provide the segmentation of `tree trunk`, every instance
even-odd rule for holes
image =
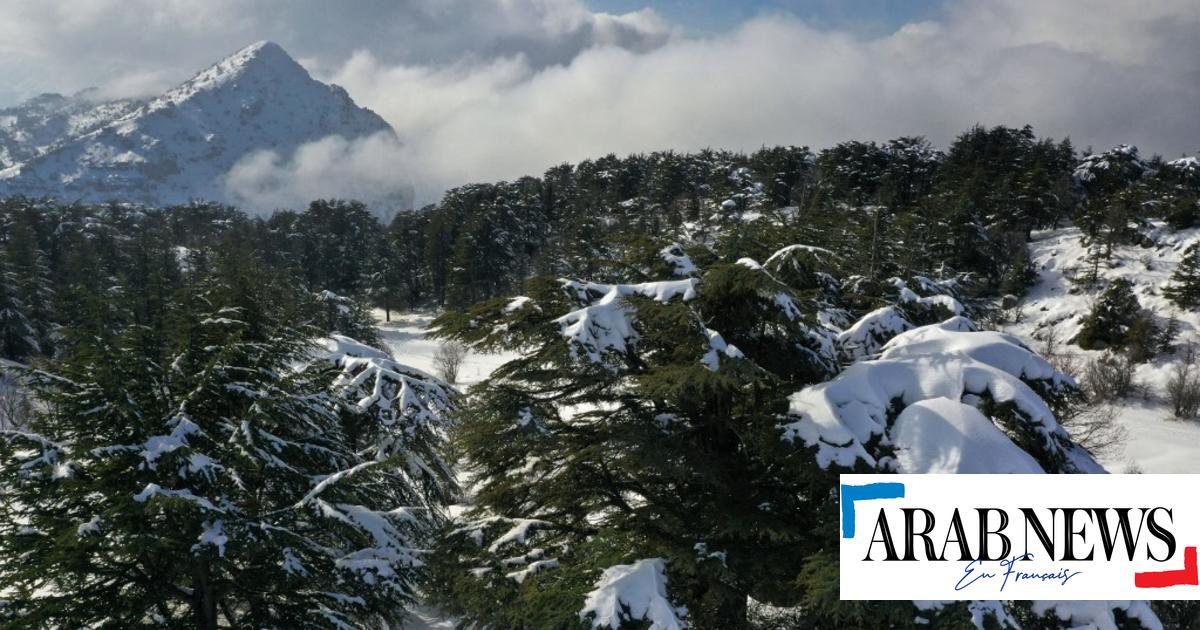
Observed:
[[[195,570],[195,579],[193,595],[193,610],[197,628],[205,630],[218,630],[217,599],[209,582],[208,567],[206,563],[201,563]]]

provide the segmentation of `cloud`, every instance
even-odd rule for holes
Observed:
[[[370,137],[350,140],[335,135],[300,146],[291,156],[282,156],[275,151],[263,150],[252,153],[239,160],[225,177],[224,188],[231,201],[245,209],[264,214],[280,208],[300,209],[316,198],[336,198],[362,200],[381,215],[411,206],[411,187],[403,181],[405,155],[392,134],[381,132]]]
[[[322,0],[60,0],[52,1],[0,0],[0,59],[20,61],[0,63],[0,70],[10,75],[17,66],[26,69],[19,74],[40,77],[44,83],[37,90],[71,92],[103,82],[128,81],[127,75],[146,77],[157,73],[161,87],[182,81],[196,71],[256,40],[270,39],[315,67],[340,65],[362,46],[387,63],[447,65],[466,59],[479,60],[522,53],[535,67],[568,62],[582,50],[598,45],[614,45],[645,52],[671,39],[674,31],[651,10],[615,16],[587,10],[581,0],[361,0],[345,3]]]
[[[1033,124],[1040,133],[1103,147],[1127,141],[1171,155],[1200,149],[1200,11],[1190,2],[1127,3],[1115,0],[1042,3],[990,0],[953,5],[941,21],[909,24],[888,36],[866,40],[845,32],[820,30],[785,14],[757,17],[729,33],[703,38],[676,38],[647,50],[602,45],[584,49],[566,64],[540,66],[521,54],[444,66],[387,63],[362,50],[327,76],[390,121],[401,136],[420,200],[434,199],[445,186],[538,173],[556,163],[603,155],[664,149],[693,150],[711,146],[746,150],[773,144],[805,144],[820,148],[848,139],[883,139],[919,133],[944,146],[971,124]]]
[[[98,102],[126,99],[139,99],[157,96],[176,84],[172,79],[172,73],[161,70],[145,70],[126,73],[86,93],[87,97]]]

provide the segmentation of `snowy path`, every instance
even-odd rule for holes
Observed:
[[[431,312],[393,312],[391,322],[384,321],[384,311],[376,309],[375,314],[378,324],[380,337],[389,348],[397,361],[403,364],[426,371],[431,374],[437,374],[433,358],[441,342],[435,339],[430,339],[425,336],[425,329],[436,315]],[[487,378],[495,369],[515,356],[507,353],[485,354],[470,352],[461,367],[457,387],[466,388]]]
[[[425,331],[437,314],[430,312],[392,312],[391,322],[385,321],[385,313],[377,308],[374,313],[378,323],[379,336],[398,362],[437,375],[433,358],[441,342],[426,337]],[[516,356],[508,353],[486,354],[470,352],[464,360],[457,385],[461,389],[465,389],[486,379],[495,369]],[[406,628],[413,630],[450,630],[456,627],[456,621],[440,615],[437,611],[422,607],[413,610]],[[462,512],[465,506],[450,506],[451,514]]]

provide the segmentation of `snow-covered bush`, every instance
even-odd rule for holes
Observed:
[[[965,314],[965,307],[954,295],[955,291],[952,283],[937,282],[921,276],[916,276],[909,283],[894,277],[888,282],[895,291],[893,304],[870,311],[838,333],[836,341],[840,359],[846,364],[876,355],[887,342],[901,333],[922,325],[940,322],[949,317]],[[974,326],[963,318],[961,325]],[[918,289],[909,288],[910,284]]]

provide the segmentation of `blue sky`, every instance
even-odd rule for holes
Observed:
[[[732,29],[745,20],[763,14],[791,14],[817,27],[851,31],[866,36],[876,36],[890,33],[906,23],[937,18],[946,0],[587,0],[588,6],[594,10],[612,13],[625,13],[649,6],[672,22],[680,24],[694,34],[718,33]]]

